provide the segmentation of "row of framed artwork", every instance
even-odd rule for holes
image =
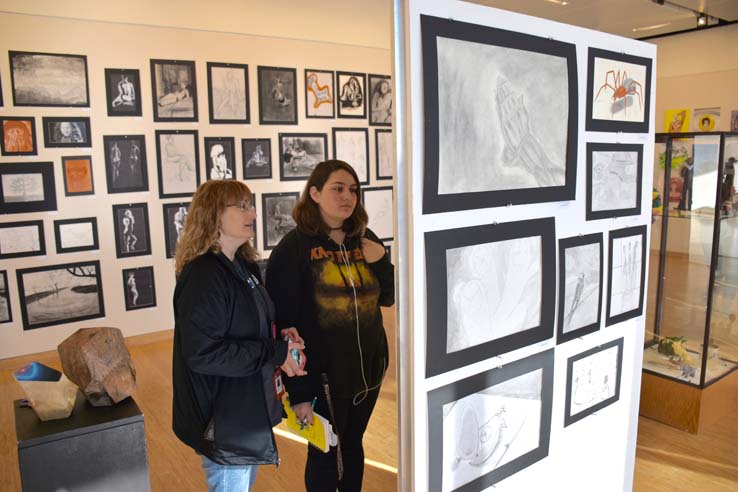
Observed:
[[[481,491],[533,464],[548,457],[552,422],[552,407],[554,395],[563,394],[554,391],[554,348],[469,377],[430,391],[427,396],[428,426],[429,491]],[[564,428],[618,401],[620,394],[624,341],[622,337],[583,351],[567,359],[566,387],[564,405]]]
[[[17,284],[24,330],[31,330],[49,326],[105,317],[105,307],[100,260],[35,267],[16,270]],[[130,311],[157,306],[153,266],[122,269],[125,310]],[[7,271],[3,269],[0,273],[0,323],[12,322],[13,318],[10,302]]]
[[[511,205],[575,200],[576,196],[577,161],[580,113],[576,44],[443,18],[421,15],[423,75],[424,151],[423,214]],[[592,132],[648,133],[650,122],[652,59],[588,46],[586,78],[585,130]],[[466,86],[458,81],[475,81]]]
[[[370,125],[391,126],[393,102],[391,76],[351,72],[311,69],[304,69],[305,118],[343,118],[366,119],[368,114]],[[20,107],[91,107],[86,55],[9,51],[13,105]],[[196,67],[195,61],[150,59],[153,118],[154,122],[198,122],[198,101]],[[249,66],[245,64],[206,62],[210,124],[250,124]],[[257,66],[259,123],[265,125],[298,125],[297,72],[296,68]],[[106,95],[108,116],[142,116],[142,88],[138,69],[105,68]],[[0,86],[0,107],[4,103]]]
[[[558,290],[556,286],[555,218],[537,219],[426,232],[427,312],[426,377],[434,376],[552,338],[555,329],[558,344],[598,331],[601,327],[604,273],[603,232],[560,239],[558,246]],[[646,225],[611,230],[608,235],[608,249],[605,326],[610,326],[643,314],[646,258]]]

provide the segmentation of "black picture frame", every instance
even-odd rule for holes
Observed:
[[[142,116],[142,94],[140,78],[140,73],[138,69],[120,68],[105,68],[105,76],[107,115],[110,117],[138,117]]]
[[[197,130],[155,130],[157,157],[157,169],[159,192],[159,198],[191,197],[201,183],[199,159],[199,138]],[[192,149],[180,148],[186,145]],[[176,184],[177,181],[183,184]],[[163,138],[167,142],[162,142]]]
[[[23,163],[3,163],[0,167],[0,214],[24,213],[50,211],[57,210],[54,170],[53,162],[25,162]],[[29,187],[31,194],[27,195]]]
[[[623,321],[643,315],[645,289],[647,248],[647,225],[640,225],[638,226],[628,227],[610,231],[608,238],[608,273],[607,296],[606,327]],[[641,245],[640,266],[640,278],[634,276],[632,270],[630,273],[632,275],[624,280],[634,284],[639,280],[637,307],[616,314],[612,314],[613,308],[613,294],[614,266],[615,240],[638,236],[641,238],[640,245]],[[631,254],[632,257],[629,262],[631,265],[631,270],[635,269],[635,263],[636,255]],[[628,252],[620,255],[627,256]],[[628,262],[628,257],[623,260]],[[633,290],[637,287],[633,285]]]
[[[555,221],[553,217],[496,224],[492,224],[426,232],[425,241],[427,288],[426,309],[427,328],[426,339],[426,377],[430,377],[530,345],[551,338],[554,332],[554,318],[556,291],[556,266]],[[458,258],[463,257],[459,248],[497,243],[502,241],[521,240],[540,237],[540,258],[535,258],[527,264],[540,264],[540,310],[537,325],[502,336],[448,350],[449,332],[453,329],[449,322],[449,307],[452,300],[449,287],[449,277],[448,250],[459,249]],[[506,261],[504,255],[490,259],[509,266],[508,272],[515,268],[513,261]],[[476,263],[473,267],[474,274],[483,277],[488,274]],[[452,265],[451,269],[461,275],[470,268],[463,269]],[[473,286],[479,282],[469,278],[463,283]],[[530,288],[526,285],[517,288],[522,297],[521,287],[529,295]],[[509,296],[512,288],[504,279],[497,281],[505,283]],[[484,292],[484,286],[479,286],[474,292]],[[516,274],[522,277],[523,273],[518,267]],[[527,259],[523,257],[516,259],[518,263]]]
[[[97,217],[87,217],[83,218],[76,218],[70,219],[54,220],[54,226],[56,250],[57,254],[94,250],[99,250],[99,243],[97,221]],[[81,244],[72,246],[64,245],[64,227],[75,224],[89,224],[90,234],[88,244]]]
[[[645,133],[649,132],[651,93],[652,59],[597,48],[589,47],[588,52],[586,119],[585,126],[586,131],[637,133]],[[616,64],[621,63],[641,66],[645,68],[645,83],[634,82],[641,85],[643,120],[631,121],[610,120],[594,117],[594,103],[599,95],[594,93],[595,87],[595,66],[598,59],[606,60]],[[610,83],[611,88],[618,89],[623,88],[626,92],[622,100],[627,109],[627,96],[636,95],[622,85],[618,85],[618,81],[623,82],[624,73],[620,74],[620,70],[613,72],[613,80],[614,86]],[[603,88],[608,82],[608,76],[606,72],[605,79],[599,88]],[[620,77],[616,78],[619,73]]]
[[[308,178],[317,164],[328,158],[328,139],[326,133],[278,133],[280,181],[302,181]],[[295,154],[300,154],[305,151],[306,156],[296,157]]]
[[[380,187],[365,187],[361,188],[361,202],[369,218],[367,225],[377,236],[383,242],[394,240],[394,188],[391,186],[382,186]],[[381,214],[379,218],[382,218],[381,215],[385,215],[383,224],[377,224],[377,216],[373,215],[371,208],[367,206],[367,197],[378,194],[384,194],[388,192],[391,198],[390,207],[386,214]],[[383,233],[389,232],[388,235]]]
[[[184,227],[184,221],[188,213],[190,202],[180,202],[178,203],[166,203],[162,204],[164,233],[165,241],[165,250],[166,258],[172,258],[175,256],[176,248],[182,228]]]
[[[271,138],[241,138],[242,162],[242,175],[244,180],[263,179],[272,179],[272,165]]]
[[[209,120],[211,124],[250,124],[249,78],[247,64],[206,62],[208,88]],[[241,80],[225,81],[228,86],[221,90],[220,83],[220,77],[214,77],[213,71],[218,69],[236,71],[241,72]],[[222,111],[223,105],[228,104],[235,106],[227,111]],[[240,112],[241,107],[243,111],[243,118],[240,114],[236,115],[232,113]]]
[[[105,317],[105,312],[102,280],[99,260],[51,265],[16,270],[24,331],[55,325],[64,324],[90,319]],[[41,299],[49,299],[55,302],[47,302],[42,306],[33,305]],[[95,279],[93,284],[82,283],[81,279]]]
[[[285,192],[281,193],[262,193],[262,207],[263,241],[262,243],[264,251],[268,251],[274,248],[279,242],[289,231],[295,227],[295,223],[291,216],[292,209],[299,199],[299,192]],[[282,210],[284,206],[277,210],[277,203],[288,203],[289,210]],[[292,204],[291,208],[289,205],[290,201]]]
[[[304,73],[305,115],[307,119],[335,119],[335,72],[331,70],[305,69]],[[325,84],[321,85],[319,79],[322,74],[325,83],[325,74],[330,78],[330,85]],[[330,108],[329,112],[324,110],[324,108]]]
[[[558,243],[559,247],[559,278],[557,332],[557,345],[580,337],[600,330],[601,325],[602,302],[604,265],[604,242],[602,233],[595,233],[586,235],[560,239]],[[598,248],[599,256],[599,261],[594,263],[598,269],[597,284],[594,290],[585,281],[585,271],[590,272],[592,266],[586,262],[591,261],[591,251],[579,251],[582,257],[578,258],[572,258],[571,264],[567,263],[567,250],[586,246]],[[571,330],[566,326],[574,320],[573,310],[580,306],[584,300],[588,299],[591,295],[596,295],[596,319],[590,323],[584,323]],[[573,267],[572,275],[576,275],[577,279],[574,289],[574,299],[567,303],[567,284],[572,284],[567,271],[567,267]]]
[[[621,338],[599,345],[571,357],[567,359],[567,372],[565,406],[564,428],[608,406],[613,404],[619,400],[621,383],[624,338]],[[615,389],[613,396],[603,399],[597,403],[572,415],[572,401],[579,388],[578,383],[576,389],[574,386],[578,378],[574,378],[574,364],[613,348],[617,349],[616,364],[617,362]],[[607,373],[601,384],[598,384],[599,388],[589,388],[595,391],[601,390],[603,385],[606,387],[609,379]],[[596,399],[596,394],[588,395]],[[581,391],[586,392],[586,387]],[[591,376],[591,367],[589,375]],[[592,386],[596,386],[593,382]]]
[[[178,60],[150,59],[152,93],[153,115],[153,122],[198,122],[198,100],[197,91],[196,68],[194,61]]]
[[[18,117],[4,116],[0,118],[0,125],[2,132],[2,137],[0,140],[0,152],[4,156],[24,156],[37,155],[37,142],[35,122],[35,117],[31,116],[25,117]],[[14,135],[13,141],[9,138],[11,130]],[[16,137],[22,139],[18,142],[15,142]],[[28,125],[23,124],[28,122]]]
[[[10,323],[13,321],[12,310],[10,299],[7,270],[0,270],[0,324],[5,323]]]
[[[624,216],[641,215],[643,161],[643,144],[603,143],[588,142],[586,147],[587,157],[586,199],[586,221]],[[598,192],[601,185],[595,185],[595,169],[594,160],[597,152],[606,153],[636,153],[636,168],[633,176],[631,190],[624,188],[617,188],[610,193],[611,199],[617,199],[634,192],[635,206],[629,207],[620,207],[602,208],[598,203],[598,210],[592,210],[596,194],[598,198],[603,194]],[[616,176],[615,182],[622,182],[624,173],[616,174],[612,168],[608,172],[604,172],[606,176]],[[616,158],[612,156],[611,162]]]
[[[235,141],[234,137],[204,137],[204,152],[206,163],[206,172],[205,177],[206,181],[212,179],[236,179],[236,162]],[[225,173],[214,169],[214,159],[220,160],[225,159]],[[217,152],[214,146],[221,146],[221,151]],[[212,152],[216,152],[215,156]]]
[[[4,105],[3,93],[2,86],[2,79],[0,76],[0,107],[3,107]]]
[[[9,51],[10,72],[14,106],[47,107],[89,107],[89,88],[87,68],[87,57],[83,55],[16,51]]]
[[[113,223],[117,258],[123,258],[135,256],[143,256],[151,254],[151,240],[149,224],[148,207],[146,201],[141,203],[125,204],[117,204],[112,206],[113,216]],[[133,225],[131,229],[130,216],[133,216]]]
[[[90,117],[74,117],[42,117],[42,123],[44,139],[44,146],[48,148],[87,148],[92,147]]]
[[[64,182],[65,196],[76,196],[93,195],[95,194],[92,158],[89,154],[84,156],[62,156],[62,170],[64,178]]]
[[[332,147],[334,159],[341,160],[351,165],[358,175],[360,184],[364,185],[368,184],[370,180],[369,167],[369,133],[367,128],[347,127],[332,127]],[[339,138],[343,135],[349,135],[351,134],[358,134],[363,136],[363,145],[364,157],[363,162],[350,162],[353,160],[347,156],[343,155],[339,146]]]
[[[147,156],[145,135],[105,135],[103,139],[107,188],[108,194],[138,192],[149,191]]]
[[[144,267],[130,268],[122,270],[124,301],[126,311],[155,307],[157,305],[156,300],[156,296],[154,270],[153,266],[146,266]]]
[[[367,73],[336,71],[336,95],[337,118],[362,119],[367,119],[367,106],[368,102],[367,87]]]
[[[8,259],[35,256],[46,256],[44,228],[42,220],[31,220],[29,221],[21,221],[0,223],[0,259]],[[20,247],[16,245],[7,245],[7,241],[11,239],[8,234],[10,229],[31,229],[35,231],[35,236],[38,243],[37,247],[33,244]],[[29,238],[25,238],[27,242]],[[34,239],[31,239],[32,244]]]
[[[368,118],[370,126],[383,126],[392,127],[392,118],[394,110],[394,93],[391,81],[391,76],[387,75],[368,74],[368,95],[369,105]],[[381,93],[382,82],[386,82],[387,92]]]
[[[576,193],[577,148],[578,136],[578,92],[576,48],[574,44],[527,34],[425,15],[421,15],[424,98],[424,147],[425,169],[423,188],[423,214],[523,204],[574,200]],[[541,159],[534,155],[544,151],[531,126],[530,141],[511,141],[515,138],[503,129],[488,136],[500,150],[499,159],[507,158],[516,168],[526,171],[525,182],[516,183],[520,178],[511,178],[508,188],[492,189],[493,183],[486,184],[488,189],[459,189],[460,180],[448,178],[441,182],[440,162],[441,136],[438,51],[437,39],[445,38],[500,48],[511,48],[519,51],[548,56],[564,63],[567,68],[561,78],[566,78],[568,87],[561,96],[567,97],[568,111],[556,124],[566,128],[565,145],[559,148],[565,167],[562,176],[548,179],[550,184],[563,177],[563,184],[539,185],[540,180],[548,175],[546,168],[541,168]],[[525,114],[525,107],[512,110],[511,106],[523,104],[524,98],[518,96],[516,89],[502,79],[498,79],[496,92],[505,92],[506,104],[500,106],[497,120],[506,122]],[[440,184],[448,184],[451,191],[438,192]],[[526,76],[536,78],[535,72],[526,71]],[[477,126],[487,123],[479,121],[468,124]],[[555,105],[553,101],[547,111],[554,111]],[[498,178],[493,186],[500,184]],[[503,113],[510,117],[503,118]]]
[[[494,386],[505,385],[499,392],[505,395],[519,393],[530,398],[539,386],[540,404],[539,431],[538,445],[501,465],[465,483],[456,485],[455,491],[473,492],[482,491],[508,477],[513,475],[548,456],[550,439],[553,392],[554,366],[554,350],[550,349],[519,360],[454,382],[428,392],[428,490],[443,491],[444,453],[455,448],[449,443],[444,443],[444,408],[453,403],[452,412],[461,401],[461,410],[477,413],[468,397],[479,394],[479,399],[472,401],[478,405],[483,403],[484,392],[494,391]],[[508,428],[514,432],[516,426],[503,427],[506,421],[519,417],[517,412],[506,412],[505,405],[499,404],[502,410],[495,415],[502,422],[500,436]],[[492,453],[506,453],[507,449],[500,448]],[[511,402],[516,396],[507,396],[506,401]],[[534,375],[540,371],[540,379],[536,379]],[[525,388],[526,383],[533,388]]]
[[[390,139],[390,150],[392,150],[392,130],[384,129],[375,129],[375,175],[377,180],[392,180],[394,177],[392,173],[388,174],[382,172],[384,166],[382,166],[381,162],[383,154],[380,147],[380,135],[389,135]],[[390,152],[389,159],[390,157],[389,166],[391,169],[392,163],[391,159],[392,155]]]
[[[264,125],[297,125],[298,121],[297,96],[297,86],[296,69],[283,67],[257,66],[258,86],[259,124]]]

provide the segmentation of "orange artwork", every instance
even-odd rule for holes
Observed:
[[[318,75],[312,72],[307,74],[306,78],[308,91],[312,93],[314,97],[313,108],[318,108],[321,104],[328,103],[332,104],[333,100],[331,94],[329,85],[320,85],[318,81]]]
[[[91,170],[91,163],[89,158],[71,158],[64,161],[65,168],[64,168],[67,187],[67,193],[71,194],[76,193],[89,193],[93,192],[93,188]]]
[[[34,152],[33,133],[30,120],[3,120],[3,127],[4,151],[18,153]]]

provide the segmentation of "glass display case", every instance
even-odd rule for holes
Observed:
[[[676,134],[657,134],[655,147],[648,297],[643,366],[644,373],[701,389],[705,389],[738,369],[738,219],[738,198],[735,192],[735,163],[738,158],[738,133],[680,133]]]

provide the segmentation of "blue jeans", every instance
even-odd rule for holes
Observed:
[[[202,464],[208,488],[208,492],[250,492],[252,486],[256,479],[257,465],[221,465],[216,463],[201,455]]]

